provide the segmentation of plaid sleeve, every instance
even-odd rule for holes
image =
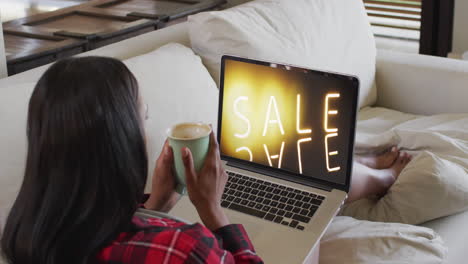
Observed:
[[[253,246],[250,241],[245,230],[242,225],[231,224],[218,229],[214,231],[215,235],[220,238],[223,248],[231,252],[237,252],[245,250],[250,250],[254,251]]]
[[[191,248],[186,263],[214,263],[237,264],[258,264],[263,262],[259,256],[257,256],[242,226],[238,225],[229,225],[219,229],[215,232],[220,233],[216,235],[205,227],[199,224],[191,226],[190,231],[183,232],[187,239],[184,239],[185,245],[192,244],[188,247]],[[225,245],[224,241],[229,241],[227,244],[229,248],[223,248],[221,244],[218,241],[218,237],[221,237],[221,241]]]
[[[230,253],[234,257],[235,263],[263,263],[260,257],[258,257],[252,244],[243,226],[238,224],[231,224],[218,229],[213,233],[220,238],[221,247]]]
[[[242,226],[238,225],[230,225],[217,230],[217,236],[222,237],[222,244],[219,243],[216,235],[205,227],[199,224],[188,225],[184,223],[168,219],[160,218],[142,219],[134,217],[133,222],[138,229],[136,232],[127,232],[121,233],[117,239],[103,249],[97,256],[98,263],[128,264],[133,263],[156,264],[161,263],[182,264],[184,263],[193,264],[209,263],[241,264],[264,263],[256,254]]]

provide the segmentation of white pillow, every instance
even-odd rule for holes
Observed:
[[[402,172],[393,186],[391,187],[386,195],[380,199],[372,198],[365,199],[354,202],[348,205],[342,210],[341,214],[359,219],[374,221],[393,222],[398,222],[410,224],[420,224],[441,217],[468,210],[468,166],[463,166],[464,160],[458,157],[440,154],[436,155],[430,152],[424,151],[413,159]]]
[[[0,122],[1,126],[0,137],[0,229],[2,229],[7,216],[8,210],[12,205],[16,197],[23,179],[24,170],[27,150],[27,145],[26,128],[29,99],[36,83],[22,83],[11,86],[0,88]]]
[[[306,67],[345,73],[356,75],[360,78],[360,97],[359,104],[360,108],[375,103],[377,93],[375,85],[375,69],[376,51],[375,42],[362,0],[258,0],[225,10],[200,13],[189,17],[189,33],[192,46],[195,52],[201,56],[205,65],[219,85],[220,64],[221,56],[227,54],[285,63]]]
[[[217,125],[218,95],[218,90],[215,83],[197,55],[190,49],[180,44],[172,43],[161,47],[152,52],[123,61],[137,78],[144,102],[148,104],[149,118],[146,122],[146,133],[149,158],[149,174],[148,181],[150,182],[156,159],[158,157],[166,137],[166,129],[177,123],[189,121],[199,121],[212,124],[215,132]],[[149,191],[150,184],[147,184],[147,191]]]
[[[442,263],[446,257],[448,250],[440,236],[432,230],[427,228],[403,224],[370,222],[357,220],[350,217],[336,217],[326,232],[321,240],[320,247],[320,264],[348,263],[359,264],[382,264],[386,263],[397,264],[419,263],[430,264]]]

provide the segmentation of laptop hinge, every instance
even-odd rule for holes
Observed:
[[[228,167],[229,166],[261,174],[269,176],[287,181],[292,182],[299,184],[304,185],[315,188],[330,192],[332,191],[332,188],[323,184],[318,183],[310,181],[311,180],[306,180],[295,177],[293,177],[286,172],[281,172],[273,171],[266,169],[259,168],[245,165],[240,163],[230,161],[226,163]]]

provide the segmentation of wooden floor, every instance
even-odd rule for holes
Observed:
[[[79,4],[88,0],[0,0],[1,21],[3,22],[25,17],[45,12],[52,11],[63,8]]]

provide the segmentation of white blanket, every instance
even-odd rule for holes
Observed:
[[[360,111],[356,139],[356,153],[360,154],[378,152],[395,145],[415,156],[412,162],[403,170],[395,184],[384,199],[372,199],[362,200],[352,204],[343,211],[343,215],[349,215],[365,220],[388,222],[408,222],[419,224],[428,220],[468,209],[468,114],[448,114],[426,117],[407,114],[383,108],[365,108]],[[426,229],[411,225],[380,223],[337,217],[322,241],[321,262],[326,263],[441,263],[447,254],[447,249],[438,235]],[[340,254],[333,254],[339,250]]]
[[[382,108],[365,108],[360,114],[357,131],[356,153],[379,151],[393,145],[398,145],[401,149],[414,155],[413,159],[404,169],[386,195],[380,199],[376,198],[363,199],[350,204],[345,207],[341,214],[364,220],[390,222],[397,222],[411,224],[421,224],[428,221],[468,210],[468,114],[449,114],[426,117],[410,115]],[[358,172],[355,171],[353,176],[357,177]]]
[[[452,157],[454,161],[458,164],[468,168],[468,114],[445,114],[426,117],[411,115],[383,108],[366,108],[360,111],[357,129],[356,144],[356,153],[362,153],[369,152],[369,150],[380,151],[392,145],[397,145],[404,150],[413,154],[417,154],[425,150],[440,155]]]

